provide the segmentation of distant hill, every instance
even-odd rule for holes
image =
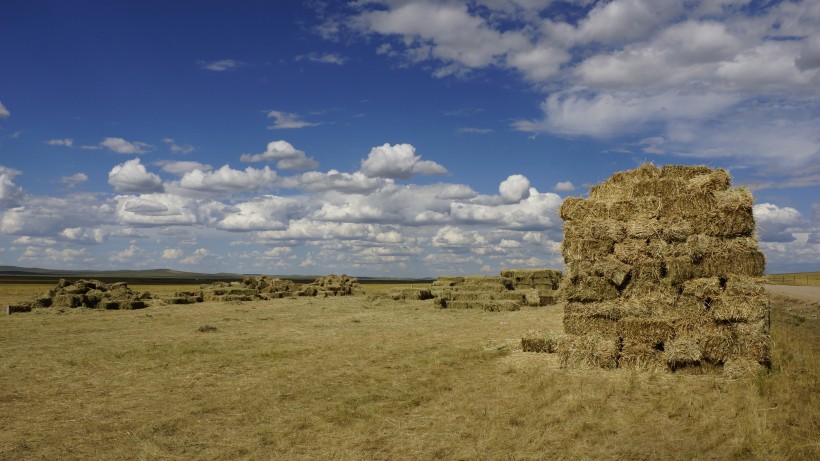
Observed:
[[[15,266],[0,266],[0,282],[13,283],[23,283],[48,282],[55,281],[60,278],[73,279],[85,278],[106,281],[125,281],[133,283],[189,283],[193,281],[203,283],[218,281],[240,280],[247,275],[262,275],[256,274],[218,273],[212,274],[180,271],[168,269],[118,270],[101,271],[97,270],[74,270],[31,268]],[[409,283],[434,280],[432,278],[414,279],[408,278],[359,277],[360,283]],[[304,283],[311,282],[316,279],[318,275],[277,275],[269,274],[275,277]]]

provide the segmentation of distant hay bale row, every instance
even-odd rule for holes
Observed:
[[[199,291],[175,292],[172,296],[165,299],[167,304],[190,304],[202,302],[236,302],[277,299],[300,296],[315,296],[322,297],[355,295],[363,293],[357,279],[344,275],[339,276],[331,274],[324,277],[320,277],[310,284],[303,284],[266,275],[254,277],[244,277],[241,282],[217,282],[201,286]]]
[[[442,276],[431,284],[430,292],[434,298],[434,305],[439,308],[464,309],[481,309],[489,311],[508,311],[519,310],[521,306],[542,306],[554,304],[556,300],[555,292],[563,275],[560,271],[545,269],[538,270],[503,270],[499,276],[470,276],[464,277]]]
[[[147,292],[135,292],[128,287],[126,282],[120,282],[108,284],[97,280],[79,280],[75,282],[70,282],[64,279],[60,279],[55,287],[42,295],[17,305],[7,307],[7,313],[28,312],[35,308],[85,308],[115,310],[124,309],[141,309],[147,306],[146,300],[151,299],[151,294]]]
[[[699,166],[666,166],[659,169],[649,163],[634,170],[617,173],[601,184],[591,187],[588,198],[567,197],[561,208],[565,234],[562,249],[568,275],[561,282],[560,294],[565,306],[564,328],[566,335],[557,347],[561,364],[566,367],[629,368],[659,370],[742,368],[749,362],[767,366],[770,362],[769,301],[762,288],[765,259],[757,247],[751,194],[743,188],[730,188],[731,178],[725,170]]]

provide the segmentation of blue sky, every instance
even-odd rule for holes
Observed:
[[[0,4],[0,264],[75,269],[154,268],[276,274],[345,272],[358,275],[431,276],[447,273],[494,273],[506,267],[562,267],[560,205],[564,197],[585,194],[590,185],[647,161],[664,164],[702,164],[730,169],[735,183],[753,190],[760,245],[768,259],[768,271],[820,270],[820,3],[813,1],[795,2],[614,0],[610,2],[530,0],[300,2],[9,1]]]

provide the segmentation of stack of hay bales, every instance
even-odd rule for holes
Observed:
[[[338,276],[334,274],[316,279],[314,282],[304,288],[303,295],[308,296],[316,296],[323,297],[340,296],[359,295],[364,293],[360,286],[357,278],[351,277],[344,274]]]
[[[242,282],[247,288],[251,288],[257,290],[257,296],[262,299],[277,299],[296,296],[303,288],[302,284],[288,280],[281,279],[266,275],[255,277],[245,277]]]
[[[564,329],[567,334],[558,350],[562,366],[675,370],[682,368],[708,369],[745,363],[768,365],[770,361],[769,302],[761,286],[765,259],[757,247],[751,193],[742,188],[730,188],[731,178],[725,170],[699,166],[665,166],[659,169],[649,163],[636,169],[616,174],[606,181],[591,188],[587,199],[571,197],[566,199],[561,208],[564,230],[563,254],[567,271],[560,292],[565,305]]]
[[[513,311],[518,310],[526,301],[527,292],[513,289],[512,281],[508,278],[497,276],[477,276],[459,277],[445,276],[434,282],[436,296],[434,300],[434,305],[439,308],[464,309],[481,309],[489,311]],[[528,301],[535,302],[532,298]]]
[[[251,301],[259,298],[259,294],[256,288],[248,286],[241,282],[217,282],[207,285],[201,285],[201,298],[207,302],[226,302]]]
[[[543,269],[510,269],[501,271],[500,276],[511,279],[514,290],[536,290],[540,302],[536,305],[545,306],[555,304],[558,298],[557,293],[560,283],[563,277],[563,273],[557,270]]]
[[[147,306],[145,300],[150,299],[152,294],[146,292],[135,292],[128,288],[126,281],[109,284],[96,280],[79,280],[75,282],[70,282],[64,279],[60,279],[57,285],[46,293],[28,302],[23,303],[18,307],[39,308],[56,307],[73,308],[84,307],[114,310],[119,309],[140,309]],[[20,312],[26,309],[15,309]],[[14,309],[7,309],[8,313]]]
[[[452,291],[453,287],[465,283],[465,277],[459,276],[441,276],[431,283],[431,292],[434,297],[439,298]]]
[[[394,288],[390,294],[391,299],[396,300],[426,300],[433,299],[434,297],[430,288],[405,287],[403,288]]]

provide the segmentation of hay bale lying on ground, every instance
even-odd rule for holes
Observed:
[[[32,300],[7,308],[7,313],[29,311],[33,308],[75,308],[82,307],[114,310],[119,309],[140,309],[147,306],[146,300],[151,299],[151,294],[147,292],[136,292],[128,288],[126,281],[109,284],[96,280],[80,280],[73,282],[60,278],[57,285],[46,293]]]
[[[633,368],[654,370],[721,369],[724,365],[753,362],[766,367],[770,363],[769,302],[762,288],[765,259],[757,247],[751,194],[743,188],[730,188],[731,179],[725,170],[698,166],[666,166],[659,169],[649,163],[636,169],[618,173],[590,190],[588,198],[567,197],[561,208],[565,234],[562,250],[567,269],[560,292],[565,305],[564,327],[568,336],[559,348],[562,365]],[[743,367],[732,365],[732,374]]]
[[[430,288],[403,287],[405,288],[394,288],[390,294],[390,298],[394,300],[424,300],[433,299],[434,297]]]

